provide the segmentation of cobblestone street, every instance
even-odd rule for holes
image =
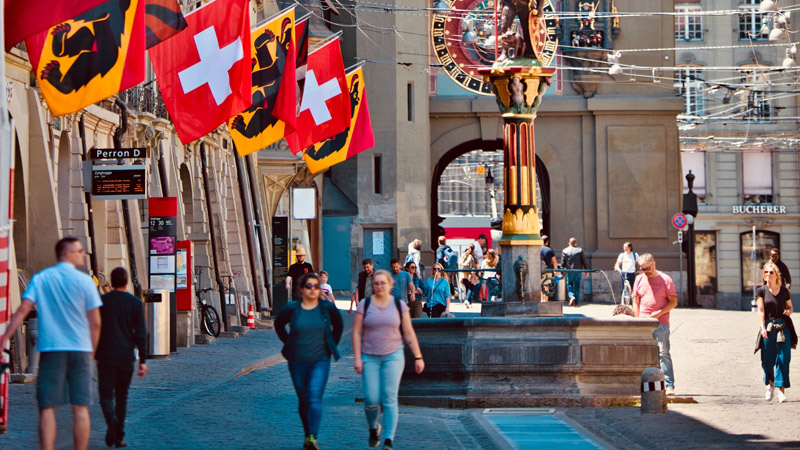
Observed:
[[[555,412],[576,422],[576,428],[603,446],[625,449],[697,448],[800,448],[800,397],[787,389],[788,403],[764,402],[758,356],[751,353],[755,336],[755,317],[747,312],[682,309],[672,313],[672,341],[678,397],[692,397],[697,403],[670,404],[668,414],[661,416],[641,416],[637,407],[598,409],[563,409]],[[236,339],[218,339],[210,345],[182,349],[168,360],[149,360],[150,373],[143,379],[133,379],[125,436],[130,448],[199,449],[300,449],[302,441],[302,427],[296,413],[296,400],[285,362],[279,357],[280,343],[272,330],[257,330]],[[481,411],[436,409],[402,406],[395,444],[398,449],[485,449],[508,448],[478,417]],[[344,313],[348,327],[342,342],[343,358],[333,365],[324,401],[325,409],[320,440],[323,449],[367,448],[363,405],[355,400],[362,397],[360,380],[351,367],[350,329],[351,317]],[[29,449],[37,447],[35,385],[11,385],[8,434],[0,435],[0,449]],[[71,449],[70,416],[68,407],[58,409],[59,430],[56,448]],[[98,404],[91,407],[93,429],[90,448],[104,448],[105,425]],[[612,305],[588,305],[578,309],[566,308],[566,314],[610,315]]]

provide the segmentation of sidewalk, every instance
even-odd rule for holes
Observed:
[[[756,320],[751,312],[676,310],[672,315],[672,347],[678,396],[693,396],[696,404],[670,404],[667,415],[641,416],[638,408],[576,409],[553,411],[588,437],[604,441],[603,447],[624,449],[695,448],[800,448],[800,391],[787,390],[788,403],[764,402],[759,357],[752,354]],[[296,400],[285,362],[279,357],[280,343],[273,330],[257,330],[237,339],[218,339],[210,345],[183,349],[169,359],[148,361],[149,375],[143,379],[134,379],[130,394],[126,431],[129,448],[166,449],[299,449],[302,442],[302,427],[296,413]],[[483,419],[480,410],[451,410],[402,406],[395,444],[397,449],[511,449]],[[352,370],[351,329],[352,317],[344,310],[346,329],[340,349],[344,358],[333,364],[324,401],[324,413],[320,442],[323,449],[367,449],[363,405],[355,400],[363,397],[360,377]],[[29,449],[37,447],[35,392],[34,385],[11,385],[8,434],[0,435],[0,449]],[[71,448],[71,422],[69,408],[58,409],[59,430],[56,449]],[[103,440],[105,426],[98,404],[91,406],[93,432],[89,448],[105,448]],[[589,304],[580,308],[565,308],[565,313],[600,317],[609,316],[614,306]],[[523,431],[532,436],[543,430],[532,425]],[[459,314],[475,313],[476,307],[463,311],[453,308]],[[254,370],[237,377],[248,366]]]

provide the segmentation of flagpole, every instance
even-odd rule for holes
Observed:
[[[4,295],[0,295],[0,307],[4,310],[2,321],[0,321],[0,332],[5,332],[7,321],[10,316],[11,305],[8,286],[9,274],[11,227],[10,195],[11,171],[13,167],[13,151],[11,127],[8,114],[5,64],[6,60],[5,45],[5,22],[4,13],[6,1],[0,0],[0,49],[3,49],[4,53],[0,62],[0,101],[0,256],[0,264],[6,268],[0,275],[6,277],[6,285],[4,289]],[[8,384],[10,380],[9,371],[3,371],[0,375],[0,433],[6,433],[8,422]]]
[[[362,60],[351,66],[346,68],[345,71],[348,74],[358,69],[366,64],[366,60]]]

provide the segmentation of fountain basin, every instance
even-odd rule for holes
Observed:
[[[639,400],[642,370],[659,366],[658,348],[652,333],[659,323],[654,319],[637,319],[626,316],[600,319],[577,315],[567,315],[560,317],[480,317],[437,319],[414,319],[413,323],[426,364],[423,374],[414,374],[414,359],[409,353],[399,393],[400,403],[411,405],[458,408],[511,407],[554,407],[631,405]]]

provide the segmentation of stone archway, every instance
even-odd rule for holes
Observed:
[[[503,139],[489,141],[477,139],[458,144],[443,155],[432,168],[431,191],[431,223],[430,227],[431,233],[430,242],[434,244],[441,233],[440,226],[442,219],[439,215],[439,186],[442,175],[447,166],[461,156],[477,150],[492,152],[503,150]],[[536,158],[536,170],[537,182],[540,189],[541,201],[539,208],[543,234],[548,233],[550,229],[551,202],[550,175],[544,162],[537,153]],[[502,204],[497,207],[502,211]]]

